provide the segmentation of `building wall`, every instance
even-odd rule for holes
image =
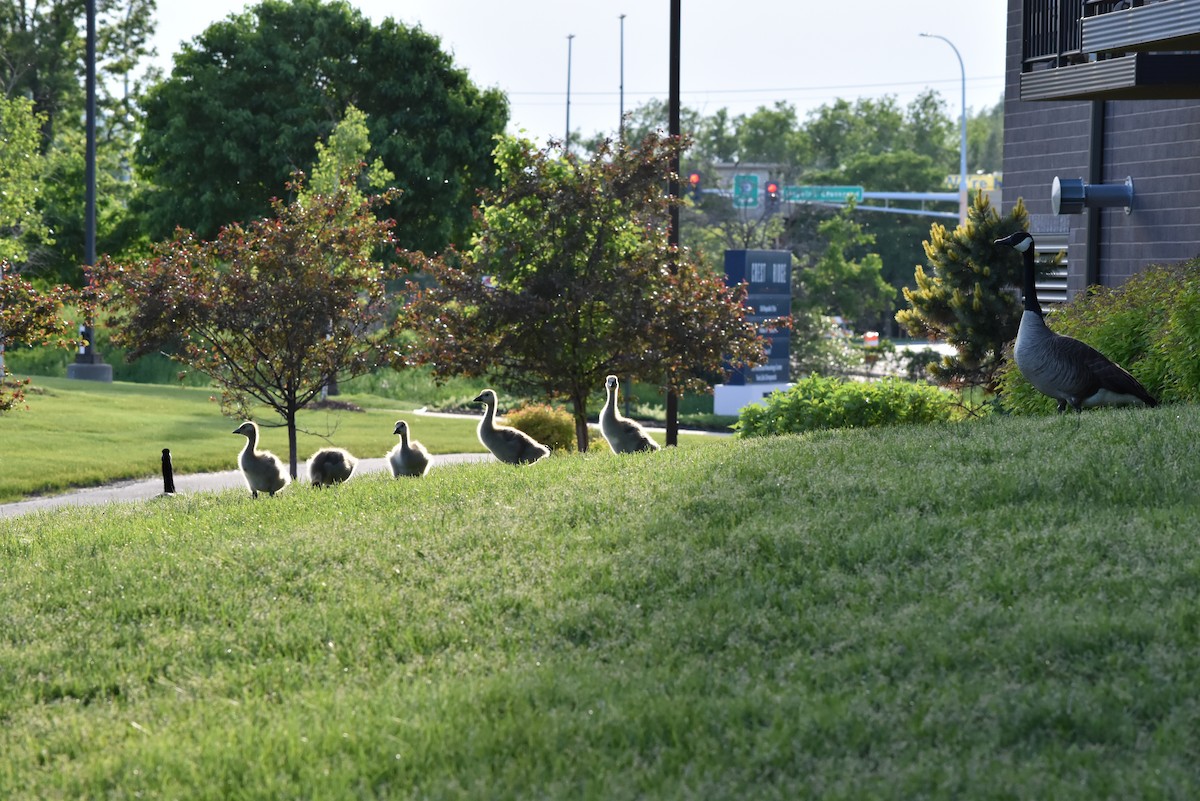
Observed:
[[[1128,216],[1122,208],[1104,209],[1093,215],[1099,226],[1099,257],[1096,282],[1115,287],[1150,264],[1180,262],[1200,255],[1200,100],[1146,101],[1104,101],[1103,182],[1120,184],[1129,176],[1134,182],[1134,208]],[[1040,229],[1050,231],[1068,226],[1068,289],[1071,296],[1087,287],[1086,252],[1088,214],[1054,216],[1049,202],[1053,178],[1087,178],[1092,101],[1020,101],[1021,45],[1021,0],[1008,0],[1005,108],[1003,213],[1010,211],[1017,198],[1023,198],[1031,217],[1031,230],[1036,239]]]

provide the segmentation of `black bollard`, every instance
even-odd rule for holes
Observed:
[[[162,472],[164,487],[164,494],[171,495],[175,493],[175,487],[173,477],[173,470],[170,451],[167,447],[162,450]]]

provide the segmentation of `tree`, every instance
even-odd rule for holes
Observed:
[[[317,157],[307,189],[308,194],[326,194],[336,192],[343,183],[348,181],[352,186],[350,190],[354,200],[359,201],[363,200],[362,189],[382,191],[396,178],[377,157],[364,171],[363,167],[370,151],[369,131],[366,115],[351,104],[326,142],[316,144]]]
[[[818,227],[819,236],[826,242],[825,250],[799,273],[797,285],[799,291],[798,306],[854,320],[891,308],[895,290],[882,278],[882,261],[877,253],[867,252],[857,259],[848,256],[848,251],[865,248],[874,244],[874,237],[864,232],[862,227],[853,218],[854,208],[852,204],[836,215],[820,223]]]
[[[289,203],[273,201],[274,217],[224,228],[212,242],[179,230],[173,240],[155,245],[153,257],[125,265],[105,260],[96,270],[98,285],[116,309],[110,321],[115,344],[129,349],[129,361],[162,348],[222,386],[222,410],[252,419],[251,404],[263,404],[279,414],[288,428],[291,476],[297,477],[296,415],[333,380],[346,379],[402,362],[394,344],[401,326],[393,312],[387,282],[400,279],[404,270],[379,258],[384,249],[393,247],[392,223],[377,221],[373,209],[392,199],[392,192],[355,203],[348,181],[331,194],[305,196],[302,183],[290,187],[303,198]]]
[[[688,251],[673,251],[667,244],[665,221],[671,199],[663,192],[673,154],[683,143],[653,134],[633,148],[603,140],[590,160],[560,156],[552,147],[538,152],[528,141],[507,137],[496,146],[501,188],[485,195],[480,214],[481,231],[468,252],[446,254],[425,266],[437,285],[419,293],[411,307],[414,323],[423,336],[418,359],[433,366],[436,375],[489,376],[510,389],[541,392],[546,398],[567,398],[572,405],[579,450],[586,450],[588,402],[609,374],[656,381],[671,389],[708,388],[703,378],[721,372],[723,356],[735,364],[759,362],[763,347],[742,306],[740,290],[726,287],[721,277],[703,269]]]
[[[812,149],[812,166],[818,169],[836,169],[842,167],[850,157],[861,154],[888,152],[903,144],[904,115],[893,96],[886,96],[880,99],[861,98],[852,103],[841,98],[832,104],[823,106],[808,115],[804,128]]]
[[[933,165],[957,164],[960,144],[958,119],[948,116],[946,103],[936,91],[925,90],[910,102],[905,110],[904,120],[903,150],[928,158]]]
[[[736,120],[737,131],[736,135],[738,160],[743,162],[778,165],[785,167],[780,179],[798,171],[798,167],[809,160],[809,144],[806,136],[800,132],[794,107],[784,102],[777,102],[773,108],[761,107],[750,115],[741,117]]]
[[[405,247],[434,251],[466,235],[478,186],[494,184],[493,137],[503,131],[507,121],[507,101],[497,89],[479,90],[453,62],[434,35],[386,19],[377,26],[343,0],[267,0],[245,12],[211,26],[178,54],[171,75],[147,94],[144,133],[137,152],[140,171],[154,185],[137,207],[153,237],[166,236],[178,224],[207,237],[229,222],[260,217],[283,191],[291,174],[316,160],[315,143],[326,138],[352,104],[366,115],[372,155],[394,174],[402,192],[384,212],[398,221],[397,234]]]
[[[1001,171],[1003,163],[1003,140],[1004,102],[1002,97],[997,104],[978,113],[968,117],[968,166],[970,170],[990,173]]]
[[[0,259],[0,413],[9,411],[24,400],[23,388],[29,381],[14,383],[6,380],[8,375],[3,358],[4,351],[18,345],[36,346],[43,345],[72,349],[79,343],[73,336],[73,325],[61,315],[64,305],[79,300],[66,287],[57,287],[47,292],[38,291],[32,284],[16,275],[10,264]]]
[[[896,319],[915,336],[942,338],[958,351],[930,369],[942,382],[984,386],[994,390],[996,374],[1002,363],[1006,346],[1016,335],[1022,311],[1020,297],[1011,288],[1019,283],[1011,253],[1001,252],[992,242],[1028,225],[1028,215],[1020,198],[1010,213],[1003,218],[992,208],[986,194],[979,193],[969,210],[967,223],[950,231],[940,224],[934,224],[924,245],[929,271],[918,265],[914,277],[916,288],[905,288],[903,294],[910,307],[897,312]]]
[[[80,128],[85,93],[80,77],[84,71],[86,0],[0,0],[0,93],[8,97],[29,97],[42,117],[43,150],[51,145],[61,125]],[[136,78],[143,59],[154,54],[148,43],[154,32],[155,0],[96,0],[98,102],[101,133],[124,128],[127,135],[132,135],[134,106],[143,82],[154,77],[153,71]]]
[[[51,232],[45,224],[37,207],[41,186],[40,178],[44,167],[44,159],[39,152],[39,131],[40,115],[34,114],[32,101],[21,98],[10,100],[0,97],[0,260],[8,262],[20,262],[26,259],[30,247],[40,243],[52,242]],[[8,271],[14,270],[10,264]]]
[[[38,155],[46,157],[39,173],[38,211],[54,237],[32,243],[19,266],[22,272],[53,283],[81,284],[84,255],[84,75],[86,4],[81,0],[0,0],[0,93],[10,98],[31,98],[39,118]],[[145,83],[155,78],[158,71],[144,68],[143,60],[154,54],[148,43],[154,29],[154,0],[97,0],[97,247],[103,252],[125,251],[137,236],[129,224],[128,203],[138,186],[129,180],[129,165],[140,115],[138,102]]]

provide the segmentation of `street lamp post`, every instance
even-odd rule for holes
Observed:
[[[967,219],[968,201],[967,172],[967,118],[965,69],[961,55],[955,45],[947,38],[940,35],[928,33],[920,33],[919,36],[939,39],[947,43],[953,50],[959,62],[961,75],[961,105],[960,126],[961,130],[960,159],[959,211],[960,223],[965,224]]]
[[[566,99],[566,134],[564,140],[564,154],[569,153],[570,141],[570,98],[571,76],[572,41],[575,37],[574,33],[567,36],[568,44],[567,82]]]
[[[97,7],[96,0],[86,0],[86,71],[85,76],[86,98],[85,121],[85,263],[89,268],[95,266],[96,258],[96,56],[97,31],[96,27]],[[103,359],[94,347],[95,332],[92,321],[87,319],[80,327],[81,337],[84,343],[79,349],[75,361],[67,366],[67,378],[108,382],[112,381],[112,367],[104,363]]]
[[[619,142],[624,143],[624,26],[625,14],[619,14],[620,26],[620,52],[619,110],[619,121],[618,134]]]

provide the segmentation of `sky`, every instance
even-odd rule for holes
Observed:
[[[947,114],[958,119],[964,83],[967,107],[977,112],[997,104],[1004,89],[1006,7],[997,0],[836,0],[822,3],[811,0],[683,0],[681,16],[681,102],[707,116],[725,107],[733,117],[782,101],[792,104],[803,121],[808,112],[839,99],[895,97],[903,106],[925,89],[935,89],[946,102]],[[661,0],[350,0],[351,4],[376,23],[388,17],[438,36],[446,50],[478,86],[502,89],[510,101],[510,130],[543,141],[566,133],[569,65],[570,127],[584,136],[617,130],[622,105],[627,112],[653,98],[668,99],[669,1]],[[167,73],[181,42],[190,41],[212,23],[255,5],[244,0],[158,0],[157,62]],[[950,41],[920,37],[923,31]]]

